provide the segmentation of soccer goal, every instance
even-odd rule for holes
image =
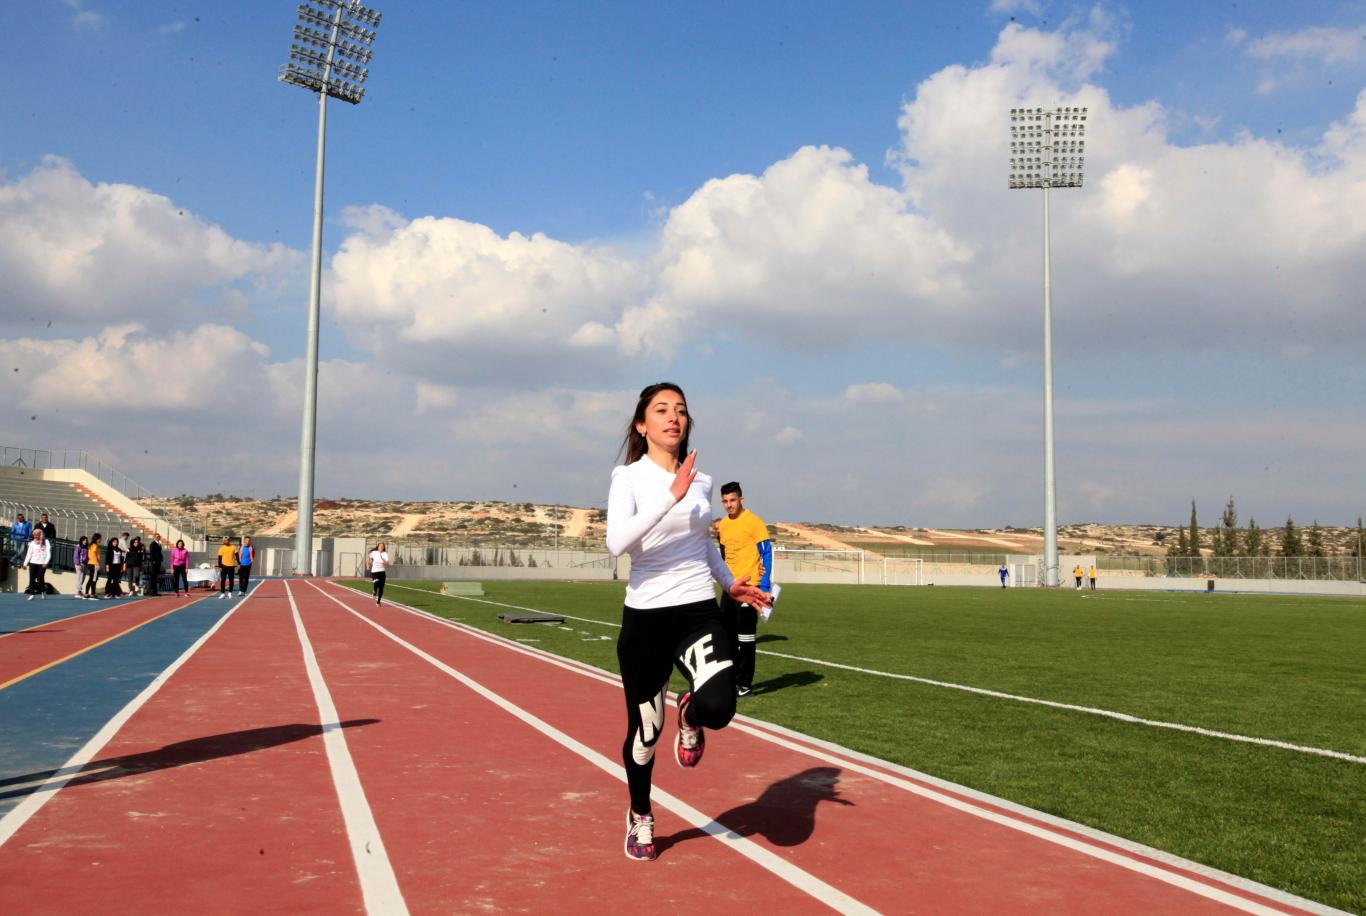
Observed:
[[[924,566],[924,559],[917,557],[883,557],[880,561],[881,585],[921,586],[925,585]]]

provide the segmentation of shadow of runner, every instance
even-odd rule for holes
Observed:
[[[82,767],[63,787],[67,788],[257,751],[321,735],[324,729],[318,724],[293,723],[214,735],[173,743],[153,751],[94,760]],[[19,775],[0,779],[0,787],[23,786],[0,792],[0,799],[16,798],[41,789],[47,780],[65,775],[65,768]],[[350,720],[338,723],[343,729],[375,724],[382,720],[371,718]]]
[[[756,644],[761,644],[770,642],[787,641],[788,637],[784,635],[766,633],[756,636],[755,640]]]
[[[854,803],[838,796],[838,782],[842,770],[832,767],[813,767],[772,784],[756,800],[731,809],[715,817],[715,821],[741,837],[761,836],[775,846],[790,847],[804,844],[814,833],[816,809],[821,802],[829,802],[850,806]],[[690,828],[668,836],[656,836],[657,849],[661,854],[673,845],[688,840],[708,836],[706,832],[698,828]]]
[[[809,686],[823,679],[825,675],[812,671],[801,671],[787,673],[753,685],[751,696],[765,694],[788,688]]]

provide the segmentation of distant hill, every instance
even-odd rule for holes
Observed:
[[[558,543],[569,548],[601,549],[605,534],[605,510],[556,505],[489,501],[419,502],[340,499],[315,501],[313,528],[315,536],[359,536],[371,539],[444,542],[459,541],[525,546]],[[808,522],[769,522],[777,544],[790,548],[861,549],[877,556],[932,556],[947,553],[1042,554],[1042,530],[1016,528],[961,530],[926,528],[845,526]],[[152,511],[187,514],[200,520],[214,536],[242,534],[288,536],[295,534],[296,511],[293,499],[254,499],[213,494],[140,500]],[[1164,555],[1167,538],[1177,538],[1176,526],[1079,524],[1059,526],[1059,550],[1065,553],[1099,553],[1133,555]],[[1322,528],[1324,544],[1329,554],[1355,554],[1356,528]],[[1279,552],[1282,529],[1262,529],[1269,553]]]

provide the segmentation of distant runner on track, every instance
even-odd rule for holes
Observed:
[[[672,383],[657,383],[642,390],[624,440],[625,464],[613,469],[608,501],[606,543],[611,555],[630,554],[631,568],[617,650],[627,709],[628,729],[622,752],[630,796],[624,852],[629,859],[651,860],[657,857],[650,794],[655,747],[664,723],[665,695],[672,668],[676,665],[689,681],[689,690],[680,697],[675,759],[685,769],[698,765],[705,747],[704,728],[720,729],[729,723],[736,709],[734,654],[715,596],[713,578],[734,599],[762,609],[770,606],[769,594],[730,573],[710,535],[712,480],[695,469],[696,453],[688,451],[691,419],[682,389]]]
[[[387,567],[391,561],[384,542],[379,542],[374,550],[369,553],[364,565],[372,580],[372,591],[375,596],[377,606],[381,604],[385,584]]]

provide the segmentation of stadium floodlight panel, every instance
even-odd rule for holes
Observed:
[[[373,54],[369,47],[373,43],[381,17],[380,13],[353,0],[308,0],[297,5],[298,21],[294,27],[294,43],[290,46],[289,62],[280,68],[279,80],[353,104],[358,104],[365,95],[364,84],[368,77],[368,66]]]
[[[1084,140],[1088,108],[1079,106],[1064,106],[1053,109],[1021,107],[1010,109],[1011,151],[1008,184],[1009,189],[1063,187],[1081,187],[1083,182]]]

